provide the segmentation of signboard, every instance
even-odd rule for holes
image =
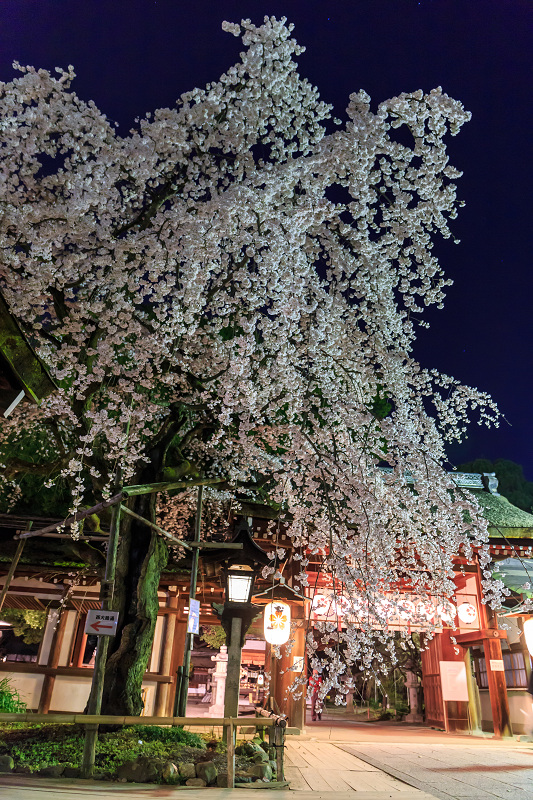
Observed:
[[[465,663],[461,661],[440,661],[440,667],[442,694],[444,701],[468,701],[468,693],[466,669]]]
[[[293,663],[291,669],[293,671],[302,673],[305,668],[305,656],[293,656]]]
[[[199,632],[200,601],[193,599],[189,599],[189,606],[187,632],[191,634],[198,634]]]
[[[85,629],[85,634],[92,634],[114,636],[116,632],[119,616],[119,612],[115,611],[89,610],[87,614]]]
[[[489,662],[491,671],[496,672],[505,672],[504,662],[503,660],[495,659],[490,659]]]

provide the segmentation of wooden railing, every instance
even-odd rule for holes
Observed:
[[[35,713],[0,713],[0,722],[22,723],[20,722],[39,723],[82,724],[92,731],[100,725],[148,725],[200,727],[224,727],[227,746],[227,788],[235,788],[235,755],[236,733],[238,727],[253,727],[257,729],[268,728],[269,742],[276,749],[277,781],[284,781],[284,744],[287,722],[283,717],[275,716],[216,718],[173,717],[97,715],[54,713],[41,714]],[[84,777],[91,777],[95,764],[82,764],[82,773]]]

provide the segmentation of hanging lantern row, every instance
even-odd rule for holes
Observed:
[[[290,633],[291,614],[289,605],[280,601],[274,601],[266,605],[264,613],[264,635],[267,642],[271,644],[278,645],[284,644],[288,641]]]

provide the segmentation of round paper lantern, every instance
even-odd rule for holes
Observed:
[[[477,611],[474,605],[470,603],[465,602],[458,606],[457,612],[460,620],[466,624],[470,624],[474,622],[477,618]]]
[[[290,633],[290,606],[284,602],[278,601],[274,601],[266,605],[264,613],[264,633],[266,641],[271,644],[280,645],[288,641]]]

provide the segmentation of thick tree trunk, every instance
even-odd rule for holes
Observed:
[[[119,625],[116,636],[111,644],[110,653],[106,667],[102,707],[102,714],[139,715],[142,710],[141,688],[143,679],[150,657],[159,605],[157,595],[161,573],[166,565],[168,557],[168,546],[163,538],[138,521],[124,516],[121,523],[113,609],[120,611]],[[156,495],[143,495],[134,498],[133,511],[154,522]]]

